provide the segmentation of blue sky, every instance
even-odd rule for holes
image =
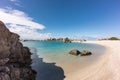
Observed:
[[[51,37],[65,37],[88,38],[97,38],[115,36],[120,37],[120,31],[119,33],[120,27],[120,1],[118,0],[1,0],[0,4],[0,8],[2,9],[9,10],[7,11],[2,10],[2,12],[12,14],[16,14],[17,13],[17,16],[22,17],[29,18],[26,20],[28,20],[34,23],[33,27],[37,26],[36,23],[38,24],[38,27],[36,28],[32,28],[28,29],[28,25],[29,27],[31,24],[29,25],[18,23],[23,26],[16,25],[15,23],[9,21],[5,21],[6,24],[10,23],[12,25],[8,25],[11,31],[16,32],[21,35],[27,31],[29,31],[29,33],[28,34],[32,33],[36,33],[34,35],[38,35],[39,34],[41,35],[34,39],[39,39]],[[27,36],[23,36],[23,38],[27,38],[33,36],[33,35],[25,35]],[[25,26],[24,27],[23,29],[21,29],[21,30],[19,28]],[[20,33],[21,31],[22,30],[24,30],[22,34]],[[10,28],[13,24],[14,27]],[[0,17],[3,21],[5,20]],[[20,15],[18,15],[18,12],[20,14]],[[20,13],[22,12],[22,14],[21,14]],[[15,27],[20,27],[18,28]],[[27,25],[27,29],[26,27]]]

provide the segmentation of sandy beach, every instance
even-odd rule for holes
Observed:
[[[106,49],[105,53],[101,56],[99,58],[94,64],[90,65],[89,66],[82,69],[82,70],[78,68],[76,72],[65,74],[66,76],[65,80],[120,80],[120,71],[119,73],[120,69],[120,48],[119,50],[120,46],[120,41],[88,41],[84,43],[87,43],[98,44],[103,46],[107,48]]]

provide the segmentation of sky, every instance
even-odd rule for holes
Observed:
[[[17,33],[21,36],[22,39],[43,39],[53,37],[59,38],[60,37],[66,37],[75,38],[80,39],[78,38],[93,39],[100,38],[109,37],[113,36],[120,37],[120,0],[1,0],[0,3],[0,20],[4,22],[10,30],[11,31]]]

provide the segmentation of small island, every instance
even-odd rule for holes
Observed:
[[[84,39],[74,39],[66,37],[67,38],[50,38],[43,40],[46,41],[57,41],[66,43],[77,42],[84,42],[88,40]]]

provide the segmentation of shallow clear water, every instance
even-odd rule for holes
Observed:
[[[82,50],[86,49],[92,51],[90,50],[94,51],[98,51],[95,49],[100,49],[104,50],[104,47],[96,45],[85,43],[68,43],[53,41],[25,41],[27,42],[22,42],[24,46],[27,46],[31,48],[35,48],[36,49],[38,54],[40,55],[41,54],[56,54],[60,52],[62,53],[67,52],[68,52],[72,49],[77,49]]]
[[[86,67],[90,67],[88,66],[90,65],[94,62],[104,53],[105,49],[103,46],[93,44],[83,43],[66,43],[54,41],[29,41],[25,42],[22,42],[24,46],[28,46],[28,47],[36,49],[37,52],[36,52],[39,57],[43,59],[43,61],[49,63],[54,63],[52,62],[56,63],[56,65],[60,66],[65,72],[65,74],[72,73],[70,72],[75,72],[77,68],[81,69]],[[68,54],[70,50],[72,50],[73,49],[77,49],[81,51],[84,50],[88,50],[92,52],[92,55],[88,56],[76,56]],[[39,73],[40,66],[38,65],[42,65],[38,63],[34,65],[33,64],[33,68]],[[38,80],[39,80],[39,76],[38,75]],[[43,74],[42,76],[44,76]]]
[[[42,58],[45,60],[49,61],[48,62],[50,61],[55,62],[59,61],[58,62],[64,61],[69,58],[69,60],[76,57],[77,56],[75,56],[68,54],[70,50],[75,49],[77,49],[81,51],[84,50],[88,50],[92,52],[94,54],[90,56],[90,57],[94,58],[92,57],[96,58],[98,57],[104,52],[105,48],[103,46],[91,44],[83,43],[66,43],[54,41],[26,41],[28,42],[23,42],[24,46],[27,46],[31,48],[35,48],[37,50],[37,54]],[[81,59],[87,58],[89,57],[78,57]]]

